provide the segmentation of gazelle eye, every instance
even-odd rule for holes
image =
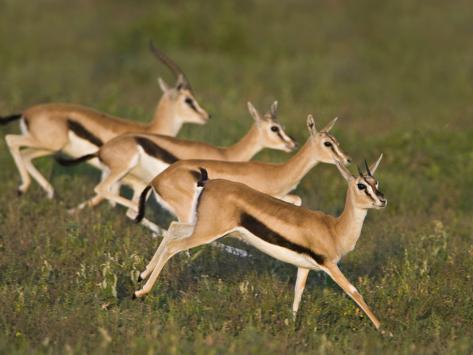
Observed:
[[[276,132],[280,131],[279,130],[279,127],[277,126],[272,126],[271,129],[271,131]]]
[[[366,185],[362,184],[363,183],[358,183],[357,186],[359,190],[362,190],[366,189]]]
[[[190,108],[197,112],[198,111],[192,98],[188,97],[185,98],[185,103],[190,106]]]
[[[323,143],[325,144],[324,145],[327,147],[331,147],[332,145],[332,143],[327,141]]]

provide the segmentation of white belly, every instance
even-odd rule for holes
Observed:
[[[79,137],[71,131],[69,131],[69,141],[67,145],[62,149],[63,152],[72,157],[77,158],[89,154],[97,152],[100,148],[86,140]],[[99,160],[95,158],[88,161],[88,163],[100,169],[103,169],[103,165],[99,161]]]
[[[170,165],[145,153],[144,150],[140,147],[139,158],[137,164],[130,173],[134,176],[146,183],[148,183],[156,176],[165,170]]]
[[[251,233],[247,230],[243,228],[239,227],[234,230],[241,234],[241,240],[253,246],[259,250],[281,261],[295,265],[295,266],[315,270],[321,269],[320,265],[316,263],[313,259],[308,256],[304,254],[297,253],[289,249],[272,244],[265,241]]]

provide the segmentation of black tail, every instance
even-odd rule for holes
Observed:
[[[68,159],[61,155],[57,155],[56,154],[55,159],[60,165],[67,166],[72,166],[89,160],[93,158],[97,157],[97,151],[96,153],[88,154],[75,159]]]
[[[22,114],[13,114],[8,116],[2,117],[0,115],[0,125],[5,125],[17,120],[20,120],[18,119],[22,118]]]
[[[142,192],[140,196],[138,213],[134,220],[135,223],[140,223],[144,217],[145,215],[146,201],[148,197],[149,190],[153,187],[149,184]]]
[[[209,179],[208,177],[208,173],[206,169],[201,167],[199,168],[200,172],[200,176],[198,181],[197,184],[198,187],[204,187],[206,183]]]

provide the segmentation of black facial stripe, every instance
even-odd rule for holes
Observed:
[[[316,262],[320,265],[323,265],[325,260],[325,256],[318,254],[314,252],[310,249],[292,242],[288,240],[278,233],[272,230],[260,221],[254,217],[246,213],[242,213],[240,217],[240,225],[259,238],[271,244],[279,246],[293,251],[300,254],[304,254],[312,258]]]
[[[172,164],[179,159],[166,150],[156,144],[150,140],[146,138],[140,137],[135,137],[135,141],[142,147],[147,154],[163,161],[168,164]]]
[[[186,99],[186,103],[196,112],[198,112],[197,107],[195,105],[194,101],[191,99],[187,100],[189,99]]]
[[[103,143],[101,139],[96,136],[91,132],[84,127],[83,125],[78,122],[77,122],[70,119],[68,120],[67,121],[68,129],[75,133],[77,136],[83,139],[87,140],[93,144],[99,147],[103,145]]]
[[[280,139],[284,142],[286,142],[280,131],[281,130],[277,131],[277,134]]]
[[[330,148],[335,155],[335,156],[339,157],[339,155],[337,151],[335,149],[333,145],[333,143],[330,147]]]

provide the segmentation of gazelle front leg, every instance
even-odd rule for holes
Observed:
[[[326,263],[325,265],[326,271],[333,280],[352,298],[370,319],[374,325],[377,330],[380,326],[380,322],[363,299],[361,295],[357,290],[345,277],[340,270],[336,264],[332,263]]]
[[[189,237],[191,235],[195,225],[184,223],[172,222],[168,230],[164,234],[164,239],[160,244],[157,250],[143,272],[140,275],[140,280],[143,280],[147,278],[156,266],[159,256],[162,251],[162,247],[165,245],[164,240],[175,239],[180,239]]]
[[[21,155],[20,148],[25,146],[34,148],[35,144],[34,140],[28,136],[18,135],[14,135],[10,134],[5,136],[5,140],[19,172],[21,180],[21,183],[17,190],[20,195],[27,191],[31,183],[31,179],[28,173],[26,165]]]
[[[157,260],[156,265],[151,273],[150,277],[142,288],[134,293],[134,296],[141,297],[150,292],[165,264],[171,257],[180,252],[186,250],[205,244],[209,243],[230,232],[228,231],[220,233],[216,233],[212,229],[212,225],[199,226],[198,223],[189,237],[177,239],[171,235],[166,236],[161,243],[155,256]]]
[[[295,320],[298,311],[301,299],[306,283],[310,270],[308,269],[299,267],[297,271],[297,276],[295,286],[294,295],[294,299],[292,309],[293,313],[293,317]]]

